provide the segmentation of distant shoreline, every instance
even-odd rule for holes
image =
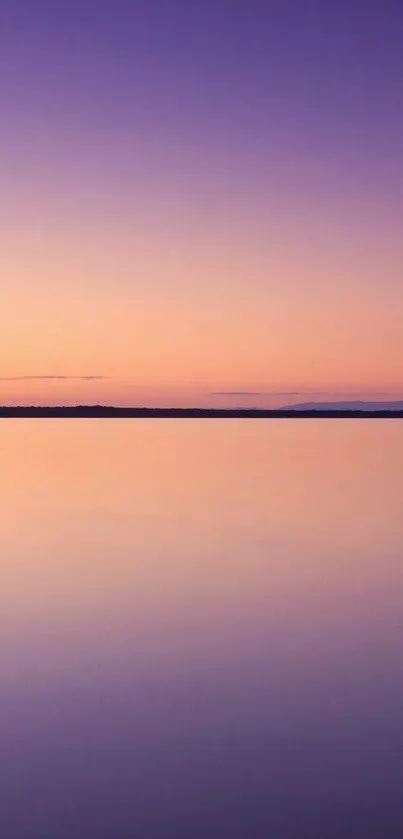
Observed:
[[[31,418],[56,419],[139,419],[143,418],[202,419],[301,419],[316,418],[325,419],[329,418],[362,419],[403,418],[403,410],[354,410],[336,409],[331,410],[261,409],[155,408],[134,408],[107,406],[43,407],[33,407],[0,407],[0,418],[9,419]]]

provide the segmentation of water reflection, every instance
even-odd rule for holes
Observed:
[[[0,706],[4,770],[1,798],[2,821],[7,839],[67,839],[76,834],[91,839],[166,837],[266,839],[270,837],[398,837],[403,829],[400,795],[403,772],[403,679],[400,668],[403,606],[402,527],[403,425],[398,421],[14,421],[0,424],[1,484],[0,646],[1,662]]]

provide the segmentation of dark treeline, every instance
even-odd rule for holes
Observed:
[[[143,418],[192,418],[196,419],[219,418],[229,419],[246,418],[262,419],[289,418],[295,419],[300,418],[403,418],[403,410],[321,410],[269,409],[235,409],[191,408],[164,408],[96,406],[65,406],[61,407],[13,406],[0,407],[0,417],[5,418]]]

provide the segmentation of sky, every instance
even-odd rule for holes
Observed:
[[[231,405],[278,405],[316,399],[403,397],[403,52],[403,9],[402,2],[362,0],[53,0],[2,0],[0,11],[0,402],[4,404]]]

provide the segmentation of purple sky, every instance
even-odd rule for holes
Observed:
[[[131,345],[126,366],[122,347],[112,346],[110,359],[90,353],[77,325],[76,352],[71,352],[71,333],[62,318],[59,333],[66,352],[48,336],[48,356],[40,340],[25,357],[18,328],[0,372],[3,377],[103,374],[115,380],[114,398],[132,401],[149,386],[166,398],[175,393],[234,390],[379,388],[400,386],[398,367],[391,367],[389,355],[374,373],[365,368],[353,338],[360,330],[360,301],[367,320],[376,319],[372,340],[381,348],[388,333],[393,340],[393,359],[401,352],[393,317],[402,302],[400,231],[403,213],[403,8],[401,2],[351,2],[242,0],[113,0],[56,0],[29,2],[3,0],[0,9],[0,99],[1,105],[0,174],[3,185],[0,218],[8,249],[2,269],[5,305],[44,332],[39,309],[48,308],[48,321],[60,320],[60,309],[74,310],[81,290],[88,336],[93,328],[87,313],[100,307],[98,292],[102,287],[102,312],[118,298],[124,311],[139,302],[149,326],[134,328],[142,336],[140,353]],[[246,285],[257,309],[278,309],[283,332],[291,318],[294,334],[314,329],[309,315],[317,305],[320,326],[327,321],[341,363],[336,371],[331,357],[319,363],[320,347],[298,349],[298,334],[288,360],[273,361],[279,341],[264,345],[263,326],[250,317],[244,336],[263,333],[254,356],[231,366],[229,346],[241,317]],[[219,324],[213,328],[220,361],[214,374],[210,357],[203,358],[190,336],[181,335],[182,323],[193,324],[198,347],[204,330],[213,329],[203,309],[220,311]],[[338,326],[329,315],[338,287],[343,302],[337,317],[355,311],[348,330],[355,373],[348,375],[343,347],[337,347]],[[165,321],[158,308],[165,295],[178,302],[178,346],[172,344],[173,313]],[[155,347],[157,327],[148,323],[159,316],[160,355],[168,367],[160,377],[146,339]],[[117,267],[103,278],[96,257]],[[186,369],[175,360],[185,354],[191,359]],[[246,266],[242,276],[235,276],[243,257]],[[283,253],[292,255],[291,265],[284,265]],[[294,310],[287,313],[286,292]],[[122,315],[121,330],[130,330]],[[27,253],[24,264],[16,256]],[[295,361],[306,356],[302,368]]]

